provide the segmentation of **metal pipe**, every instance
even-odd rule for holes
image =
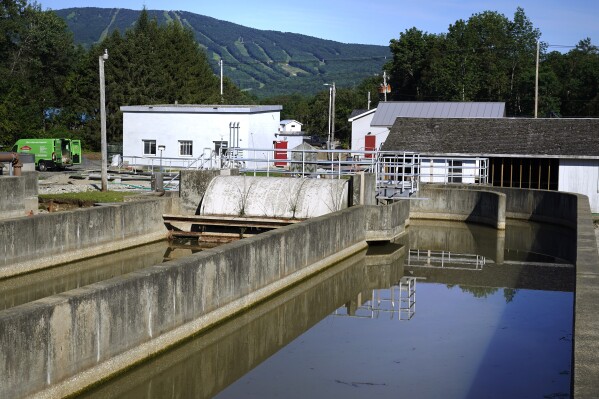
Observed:
[[[21,169],[23,165],[20,161],[18,154],[18,153],[9,152],[11,153],[0,153],[0,162],[10,162],[12,166],[13,170],[13,175],[16,176],[21,176]]]

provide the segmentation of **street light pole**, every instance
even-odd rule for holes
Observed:
[[[101,128],[101,192],[107,192],[107,150],[106,127],[106,119],[105,96],[105,86],[104,63],[108,58],[108,53],[106,48],[103,55],[99,56],[99,67],[100,89],[100,98]]]
[[[329,133],[328,137],[329,145],[329,149],[334,149],[334,143],[335,137],[334,139],[335,125],[335,100],[336,92],[335,81],[331,84],[325,83],[324,85],[329,87]]]
[[[331,149],[331,118],[332,98],[332,87],[329,87],[329,98],[328,117],[328,130],[327,145],[328,149]]]
[[[335,149],[335,144],[334,146],[335,138],[335,109],[336,91],[335,82],[333,82],[332,87],[332,107],[331,128],[331,138],[332,142],[331,144],[333,149]]]

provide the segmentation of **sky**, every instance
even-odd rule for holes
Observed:
[[[499,12],[511,20],[518,6],[522,7],[529,19],[542,33],[541,40],[551,45],[548,50],[568,51],[558,46],[574,46],[582,39],[590,37],[593,44],[599,45],[599,0],[379,0],[305,0],[297,1],[263,0],[194,1],[126,0],[37,0],[43,9],[58,9],[74,7],[124,8],[141,10],[144,6],[148,9],[187,11],[258,29],[298,33],[345,43],[388,45],[391,39],[398,38],[400,33],[412,27],[431,33],[446,33],[449,25],[460,19],[466,20],[473,14],[489,10]]]

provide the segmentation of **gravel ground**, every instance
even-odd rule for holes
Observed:
[[[60,172],[50,171],[39,174],[38,189],[39,194],[54,194],[93,191],[99,191],[101,188],[101,180],[92,178],[90,180],[90,173],[83,171],[74,171]],[[115,191],[146,191],[150,188],[151,184],[149,180],[134,180],[118,181],[119,175],[114,176],[109,174],[108,190]],[[99,176],[99,173],[92,173],[91,175]],[[111,182],[110,177],[116,177]]]

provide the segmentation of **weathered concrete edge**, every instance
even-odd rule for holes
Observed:
[[[118,251],[154,242],[164,240],[167,236],[167,232],[155,232],[139,236],[128,238],[118,241],[105,243],[95,246],[54,255],[45,256],[35,260],[30,260],[13,264],[8,268],[0,268],[0,279],[13,277],[19,275],[71,262],[75,259],[81,260],[107,254]]]
[[[435,184],[428,184],[422,186],[421,193],[424,198],[414,199],[410,211],[410,218],[418,219],[460,221],[476,223],[488,225],[499,230],[505,230],[506,210],[506,194],[496,191],[479,187],[455,186],[447,186]]]
[[[569,194],[577,196],[577,218],[576,222],[577,238],[576,286],[574,306],[575,308],[573,324],[573,360],[572,393],[574,398],[599,398],[599,332],[599,321],[597,309],[599,302],[599,256],[588,197],[577,194]]]
[[[151,242],[166,238],[168,233],[161,216],[173,206],[172,199],[164,198],[148,198],[133,203],[127,202],[63,212],[40,214],[34,216],[0,220],[0,240],[6,244],[0,250],[0,278],[5,278],[66,263],[77,258],[86,258]],[[145,217],[141,223],[136,222],[141,216]],[[80,234],[85,229],[90,231]]]
[[[307,222],[285,227],[259,236],[227,245],[217,249],[206,251],[202,254],[197,254],[197,258],[210,258],[208,267],[214,272],[220,264],[233,272],[239,270],[234,264],[241,264],[247,259],[246,255],[262,257],[269,256],[266,266],[282,278],[320,261],[324,258],[334,261],[333,256],[346,247],[360,244],[365,247],[365,207],[359,206],[329,215],[323,216]],[[192,316],[191,312],[202,311],[190,302],[192,296],[186,295],[178,299],[168,293],[163,299],[177,301],[179,312],[173,317],[151,319],[165,302],[158,302],[158,295],[171,292],[185,274],[190,272],[198,279],[195,267],[182,269],[178,263],[170,266],[159,265],[147,272],[136,272],[127,277],[122,277],[108,283],[100,283],[73,291],[69,294],[61,294],[28,306],[30,314],[41,312],[36,315],[45,319],[43,328],[51,328],[56,339],[67,336],[78,337],[90,337],[90,335],[81,335],[88,326],[92,329],[105,328],[89,322],[103,312],[92,304],[103,299],[97,295],[103,291],[111,291],[119,297],[112,303],[105,303],[109,307],[116,307],[128,300],[126,292],[119,291],[118,287],[145,280],[143,287],[151,287],[155,282],[165,281],[164,285],[159,287],[150,296],[142,295],[138,301],[141,306],[149,299],[158,305],[148,308],[149,319],[142,315],[136,318],[135,323],[154,323],[148,327],[151,340],[153,326],[157,334],[164,334],[171,330],[163,330],[169,323],[177,323],[183,317]],[[73,377],[85,371],[70,373],[68,369],[82,360],[87,363],[91,360],[85,356],[93,352],[100,356],[100,343],[92,339],[89,348],[82,347],[75,353],[64,352],[61,346],[50,344],[34,348],[28,358],[42,366],[50,369],[54,376],[66,373],[65,380]],[[246,285],[243,278],[223,276],[219,273],[219,281],[214,283],[214,288],[223,288],[223,295],[207,303],[206,312],[213,311],[220,307],[251,293],[252,286],[257,290],[266,286]],[[94,367],[133,348],[146,342],[147,331],[133,330],[134,323],[129,319],[126,325],[120,324],[115,331],[122,333],[133,333],[132,340],[141,339],[138,344],[123,348],[122,352],[118,349],[107,350],[113,355],[104,355],[104,360],[88,367]],[[40,325],[18,311],[9,312],[5,315],[10,318],[15,316],[16,327],[22,331],[29,330],[35,334]],[[74,312],[85,312],[92,311],[82,321],[81,328],[77,326],[69,327],[69,323],[57,322],[61,318],[73,318]],[[16,377],[15,384],[22,384],[24,377],[13,373],[10,379]],[[269,254],[272,238],[278,241],[272,249],[276,252],[274,257]],[[34,383],[40,374],[36,371],[27,376]],[[108,344],[114,337],[104,335],[102,345]],[[18,371],[28,360],[23,358],[13,371]],[[247,250],[256,243],[260,244],[252,254]],[[261,281],[267,275],[257,276],[253,270],[247,270]],[[28,348],[30,341],[21,340],[21,347]],[[50,389],[51,385],[47,383],[39,392]],[[33,395],[38,390],[34,388],[24,395]],[[69,357],[68,363],[60,360],[61,357]],[[187,322],[204,315],[200,314],[192,318],[188,318]],[[101,351],[105,354],[108,347],[102,346]],[[60,376],[53,384],[60,384]],[[240,291],[232,289],[239,284]],[[12,332],[8,331],[6,336],[10,338]],[[409,207],[409,203],[404,203],[403,207]],[[326,234],[319,238],[319,232]],[[276,283],[274,279],[266,284]],[[335,221],[336,226],[331,224],[331,220]],[[182,324],[171,327],[176,329]],[[155,277],[164,275],[164,279]],[[51,351],[44,355],[42,351]],[[299,248],[306,248],[305,253]],[[331,233],[338,234],[334,238]],[[19,326],[20,320],[25,320]],[[213,288],[209,287],[208,294]],[[333,238],[326,241],[326,237]]]
[[[392,241],[405,232],[406,225],[409,225],[410,209],[410,204],[408,200],[396,202],[388,205],[382,206],[365,205],[365,219],[366,232],[365,230],[366,241]]]
[[[124,370],[167,350],[171,347],[192,336],[256,304],[281,291],[286,289],[335,264],[367,248],[368,244],[364,240],[313,264],[297,271],[283,278],[197,318],[192,321],[160,335],[150,341],[143,343],[96,366],[86,370],[31,396],[40,399],[62,397],[72,395],[81,390],[92,386]]]

